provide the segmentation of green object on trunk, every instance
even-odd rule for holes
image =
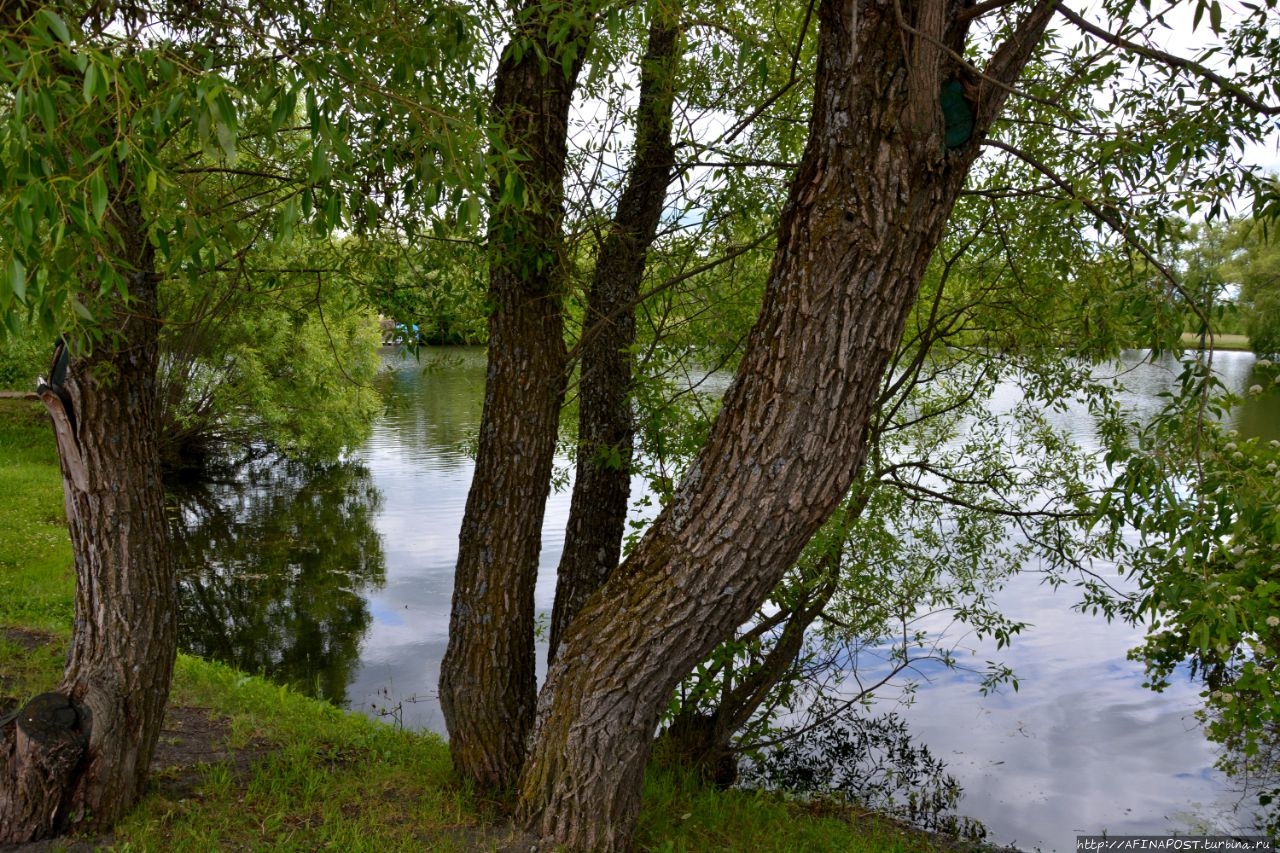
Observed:
[[[974,129],[974,109],[965,96],[963,83],[957,79],[951,79],[942,84],[940,100],[944,119],[945,133],[944,138],[945,144],[950,150],[962,147],[972,136]]]

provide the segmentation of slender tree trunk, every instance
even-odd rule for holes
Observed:
[[[439,693],[456,771],[486,790],[514,785],[522,765],[535,710],[534,595],[544,513],[565,386],[566,357],[561,306],[566,273],[562,231],[564,174],[566,169],[568,112],[592,20],[583,10],[530,0],[520,12],[522,24],[496,70],[491,120],[498,130],[492,155],[501,166],[491,191],[488,234],[490,257],[488,368],[477,459],[461,531],[447,651],[442,662]],[[548,34],[561,24],[571,28],[571,36],[549,43]],[[570,45],[576,52],[568,70],[560,60]]]
[[[111,318],[104,337],[87,356],[71,357],[64,388],[46,389],[42,396],[54,420],[64,482],[65,500],[76,574],[75,627],[66,670],[56,693],[36,697],[0,735],[0,842],[21,842],[55,834],[70,827],[90,832],[111,827],[142,795],[166,705],[176,648],[176,589],[158,456],[156,380],[158,327],[154,255],[138,205],[122,193],[113,224],[125,243],[119,256],[132,262],[128,302],[94,306]]]
[[[613,220],[600,247],[588,296],[579,385],[579,428],[576,473],[550,628],[550,658],[554,659],[562,634],[589,596],[601,586],[619,562],[629,498],[634,429],[630,400],[636,304],[650,247],[658,227],[675,158],[671,136],[675,73],[679,62],[679,34],[675,11],[654,3],[646,55],[642,60],[634,158]]]
[[[749,617],[846,493],[865,457],[865,438],[881,377],[980,141],[1026,62],[1053,11],[1052,0],[1042,0],[992,59],[977,95],[977,135],[955,151],[944,147],[939,92],[952,52],[963,53],[966,24],[957,19],[962,3],[936,0],[883,4],[866,0],[822,0],[820,46],[810,138],[781,221],[779,241],[762,312],[706,447],[635,553],[615,573],[569,627],[540,699],[535,739],[521,784],[520,819],[543,836],[572,850],[611,851],[626,849],[637,817],[641,781],[660,713],[682,676]]]

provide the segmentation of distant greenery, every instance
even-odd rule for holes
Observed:
[[[335,250],[315,241],[296,241],[289,251],[276,249],[270,258],[249,258],[260,265],[223,278],[222,285],[191,288],[181,279],[164,283],[166,326],[161,335],[161,462],[171,475],[195,474],[274,451],[292,459],[329,460],[365,440],[382,405],[373,383],[378,366],[379,323]],[[0,339],[0,389],[33,391],[38,377],[48,371],[53,342],[31,326],[19,323]],[[299,272],[304,260],[313,267],[310,273]],[[321,262],[330,265],[319,272],[313,268]]]
[[[1245,330],[1250,338],[1254,351],[1261,356],[1280,358],[1280,239],[1274,222],[1265,228],[1259,223],[1237,225],[1240,248],[1228,267],[1228,274],[1240,283],[1240,299],[1244,316]]]
[[[229,464],[273,450],[291,458],[330,460],[364,440],[382,406],[372,383],[378,368],[379,326],[347,269],[342,252],[324,240],[296,238],[286,246],[271,246],[247,256],[244,265],[214,282],[202,280],[198,288],[181,279],[165,282],[163,311],[168,321],[161,340],[162,460],[169,471],[182,472]]]
[[[1211,225],[1201,224],[1188,229],[1186,246],[1181,253],[1184,275],[1187,286],[1207,297],[1206,303],[1217,304],[1211,315],[1214,335],[1240,333],[1246,334],[1254,352],[1263,357],[1280,358],[1280,236],[1276,232],[1276,222],[1238,218]],[[1190,330],[1198,335],[1201,330],[1197,327]]]
[[[482,246],[463,241],[440,241],[424,240],[417,246],[405,246],[400,239],[352,238],[344,242],[343,249],[365,296],[380,314],[393,319],[407,330],[417,327],[420,343],[432,345],[483,344],[487,339],[487,256]]]
[[[53,348],[53,341],[44,339],[33,330],[25,326],[19,328],[16,333],[0,334],[0,390],[34,391],[37,377],[42,371],[47,371]]]

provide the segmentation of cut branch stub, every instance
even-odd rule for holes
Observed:
[[[50,836],[65,823],[68,817],[61,805],[70,780],[82,761],[89,743],[90,715],[87,708],[64,694],[51,692],[38,695],[27,703],[11,722],[13,731],[6,724],[0,731],[0,756],[4,759],[3,774],[0,778],[4,792],[0,797],[0,843],[20,843]],[[59,803],[52,811],[47,808],[48,803]]]

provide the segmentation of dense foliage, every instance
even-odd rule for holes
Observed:
[[[1146,664],[1151,686],[1160,690],[1190,666],[1190,675],[1204,682],[1205,716],[1209,736],[1226,747],[1222,766],[1233,774],[1275,782],[1275,736],[1280,727],[1280,687],[1276,676],[1280,625],[1280,442],[1244,436],[1229,426],[1232,400],[1209,371],[1208,361],[1190,359],[1180,379],[1183,391],[1145,424],[1128,425],[1120,411],[1108,413],[1110,440],[1105,459],[1116,475],[1095,506],[1095,521],[1106,537],[1099,543],[1103,555],[1116,560],[1134,583],[1135,591],[1122,597],[1101,585],[1090,585],[1088,605],[1148,626],[1147,637],[1132,655]],[[1261,361],[1250,394],[1272,394],[1277,374],[1274,366]],[[1277,792],[1263,788],[1259,801],[1273,807]],[[1136,427],[1138,442],[1128,440],[1129,427]]]
[[[161,447],[164,465],[173,473],[229,466],[269,451],[318,461],[331,460],[365,440],[382,406],[372,384],[378,368],[379,327],[360,291],[340,267],[338,252],[322,243],[297,239],[261,258],[250,252],[245,270],[223,277],[218,286],[191,287],[174,281],[163,291],[165,313],[170,319],[161,340]]]
[[[165,460],[172,467],[266,449],[332,458],[363,435],[378,403],[370,392],[377,311],[435,341],[480,342],[529,280],[550,282],[529,304],[554,337],[495,340],[513,360],[533,341],[566,358],[544,378],[512,372],[521,391],[535,378],[559,383],[590,329],[583,294],[625,179],[637,107],[629,82],[651,17],[678,17],[686,56],[667,82],[678,104],[672,142],[680,153],[639,303],[633,407],[654,495],[671,498],[710,434],[718,398],[695,392],[699,377],[737,364],[771,279],[788,258],[769,259],[807,134],[816,73],[815,7],[753,3],[685,8],[569,2],[494,9],[458,5],[227,3],[197,7],[145,2],[116,7],[1,3],[0,74],[0,314],[11,337],[6,372],[27,373],[47,340],[65,334],[77,356],[131,346],[127,322],[155,283],[164,327],[161,360]],[[942,610],[1002,644],[1021,630],[989,604],[1007,574],[1038,561],[1056,582],[1077,582],[1108,613],[1153,621],[1142,655],[1159,685],[1187,658],[1209,681],[1211,732],[1252,759],[1274,721],[1275,504],[1272,450],[1226,435],[1215,421],[1225,410],[1203,365],[1193,364],[1169,409],[1149,423],[1133,422],[1086,364],[1135,344],[1171,350],[1186,327],[1211,338],[1234,284],[1255,350],[1280,351],[1274,243],[1264,236],[1280,194],[1239,152],[1273,133],[1279,52],[1270,0],[1225,13],[1209,0],[1185,4],[1201,44],[1190,57],[1173,57],[1153,37],[1177,10],[1118,0],[1099,8],[1100,25],[1063,6],[984,144],[882,383],[856,478],[841,458],[826,463],[854,481],[834,515],[755,614],[683,683],[667,718],[673,732],[710,719],[746,750],[785,712],[856,671],[852,658],[871,649],[896,673],[921,656],[952,662],[917,615]],[[581,73],[578,109],[555,139],[506,133],[539,111],[487,112],[486,72],[523,68],[569,93]],[[1017,3],[951,8],[962,54],[947,58],[974,88],[981,56],[1029,18]],[[1055,429],[1048,414],[1072,401],[1095,410],[1109,445],[1106,475]],[[1200,232],[1200,254],[1179,255],[1185,217],[1216,219],[1237,199],[1253,205],[1258,227]],[[1118,559],[1140,592],[1127,598],[1094,584],[1086,559]],[[529,177],[566,148],[567,180],[545,188]],[[1021,402],[994,416],[987,406],[1000,389],[1014,389]],[[514,286],[483,295],[483,278],[498,271]],[[995,661],[988,686],[1013,678]],[[900,21],[903,44],[924,36]]]

